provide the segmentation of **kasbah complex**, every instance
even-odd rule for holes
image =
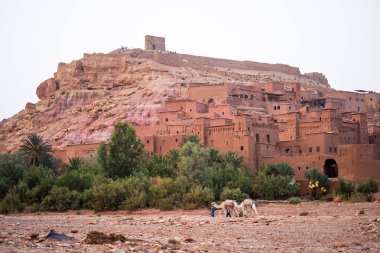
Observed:
[[[301,183],[301,194],[307,190],[307,181],[304,174],[307,169],[317,168],[331,179],[332,185],[339,178],[360,182],[371,178],[380,181],[380,94],[375,92],[359,91],[355,92],[343,91],[316,92],[302,90],[300,83],[282,82],[256,83],[248,85],[216,83],[214,84],[192,83],[187,86],[187,98],[179,100],[170,100],[165,102],[163,111],[159,113],[159,124],[145,126],[135,126],[138,136],[145,146],[146,151],[165,154],[181,145],[184,135],[198,135],[201,145],[219,150],[221,152],[233,151],[244,158],[244,164],[256,172],[261,163],[289,163],[295,173],[294,178]],[[54,152],[65,161],[68,157],[94,155],[99,143],[83,145],[70,145],[63,149]],[[145,50],[158,51],[165,51],[165,37],[145,36]],[[256,116],[257,111],[264,112],[266,116]]]

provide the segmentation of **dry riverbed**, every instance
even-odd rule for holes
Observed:
[[[209,210],[203,209],[188,211],[177,210],[164,212],[150,209],[129,213],[124,211],[97,213],[85,210],[79,212],[73,211],[65,213],[48,213],[0,215],[0,252],[152,252],[380,252],[380,203],[338,203],[306,202],[298,205],[280,203],[258,204],[259,217],[249,218],[226,218],[221,216],[213,218],[209,216]],[[92,231],[108,234],[122,235],[125,239],[114,242],[108,242],[100,244],[89,244],[85,237]],[[50,230],[69,236],[69,240],[61,241],[45,238]]]

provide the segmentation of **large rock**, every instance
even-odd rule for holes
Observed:
[[[309,79],[316,81],[316,82],[321,84],[327,87],[331,87],[330,86],[327,79],[324,74],[316,72],[312,72],[310,73],[305,73],[303,76]]]
[[[51,93],[54,92],[59,89],[58,81],[57,83],[55,79],[56,78],[50,78],[41,83],[37,88],[36,93],[39,99],[43,99],[44,98]]]

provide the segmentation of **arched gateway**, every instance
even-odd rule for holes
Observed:
[[[333,159],[326,159],[324,165],[324,174],[328,176],[330,178],[334,178],[338,177],[338,166],[335,160]]]

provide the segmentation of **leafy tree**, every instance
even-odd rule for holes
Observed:
[[[43,137],[35,134],[27,136],[25,139],[22,140],[22,144],[20,148],[21,153],[24,155],[27,165],[31,165],[38,166],[41,164],[45,167],[50,167],[47,165],[50,165],[52,156],[51,155],[52,148],[51,145],[43,140]]]
[[[193,142],[187,142],[179,149],[178,154],[179,154],[177,176],[184,176],[192,180],[197,181],[201,181],[202,175],[206,167],[208,167],[210,153],[208,149],[200,146],[200,145]]]
[[[101,144],[98,150],[98,160],[101,165],[104,169],[108,176],[112,178],[125,177],[129,176],[138,165],[143,149],[143,145],[140,141],[136,136],[136,132],[132,125],[127,123],[117,122],[114,130],[112,134],[110,142],[108,144],[102,143]]]
[[[0,154],[0,199],[4,197],[10,188],[11,188],[19,182],[22,177],[23,173],[23,165],[18,161],[19,159],[19,155],[17,154]]]

